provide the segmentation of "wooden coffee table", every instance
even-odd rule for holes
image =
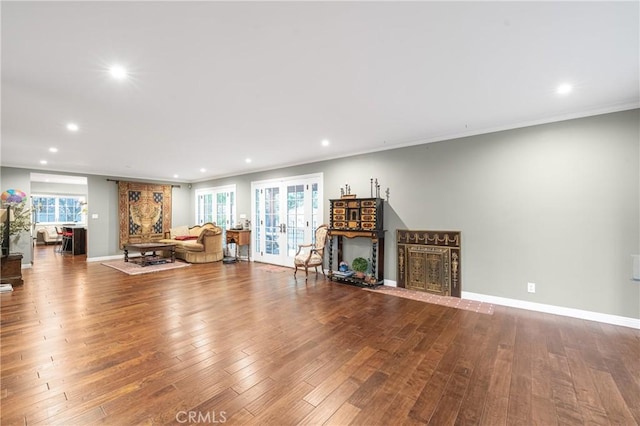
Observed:
[[[137,263],[144,267],[145,266],[153,264],[166,263],[175,263],[175,244],[161,243],[132,243],[124,245],[124,262],[130,262]],[[156,254],[157,251],[170,251],[171,255],[170,258],[165,258]],[[138,251],[141,255],[137,257],[129,258],[129,251]]]

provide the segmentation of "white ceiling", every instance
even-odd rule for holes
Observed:
[[[72,2],[2,2],[2,166],[173,181],[195,181],[529,125],[639,107],[639,2]],[[130,70],[130,79],[114,81],[106,71],[115,62]],[[568,96],[556,95],[555,88],[566,81],[575,87]],[[64,128],[71,121],[81,128],[74,134]],[[320,145],[323,138],[332,142],[327,148]]]

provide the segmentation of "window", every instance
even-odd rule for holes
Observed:
[[[85,197],[81,196],[69,196],[37,195],[32,196],[32,204],[34,215],[35,223],[73,223],[80,222],[84,223],[86,218],[86,206]]]
[[[37,223],[42,222],[56,222],[56,218],[55,211],[56,210],[55,203],[56,199],[53,197],[33,197],[32,203],[35,214],[35,220]]]

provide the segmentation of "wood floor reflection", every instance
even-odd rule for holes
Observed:
[[[1,425],[170,424],[325,424],[329,425],[462,424],[638,424],[640,420],[640,331],[628,328],[496,306],[493,316],[377,293],[327,281],[323,276],[293,279],[293,270],[252,263],[194,265],[183,269],[136,276],[130,276],[79,256],[62,256],[49,247],[36,247],[34,267],[23,271],[25,285],[1,297]]]

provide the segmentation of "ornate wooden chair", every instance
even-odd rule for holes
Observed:
[[[324,276],[325,275],[323,267],[324,255],[324,250],[327,238],[328,226],[325,224],[319,226],[315,231],[315,240],[313,244],[304,244],[298,245],[298,250],[295,256],[294,261],[295,268],[294,275],[295,278],[298,268],[305,268],[305,282],[308,277],[308,268],[314,267],[317,277],[317,267],[321,265],[321,270]]]

